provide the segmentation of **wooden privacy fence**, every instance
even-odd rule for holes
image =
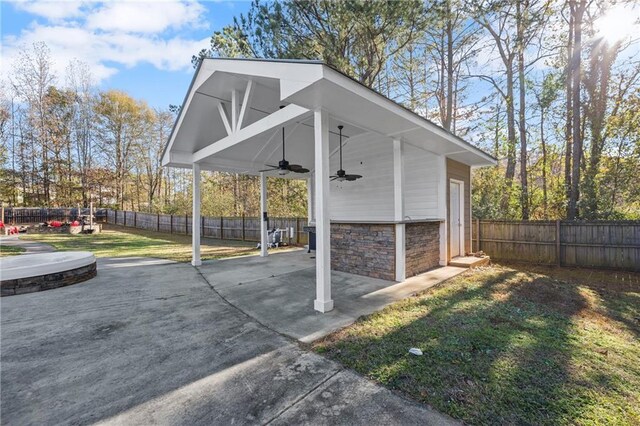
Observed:
[[[43,223],[54,220],[64,222],[70,222],[78,218],[79,215],[89,215],[91,209],[87,208],[40,208],[18,207],[3,208],[4,220],[7,224],[17,224],[15,225]],[[106,220],[107,209],[94,209],[94,215],[97,222]]]
[[[474,219],[473,239],[476,249],[482,250],[493,259],[499,260],[522,261],[546,264],[555,264],[563,266],[575,266],[640,271],[640,221],[499,221]]]
[[[193,218],[187,215],[153,214],[129,211],[107,210],[107,223],[159,232],[191,235],[193,228]],[[260,217],[207,217],[201,216],[196,225],[200,227],[202,236],[211,238],[260,242]],[[308,235],[301,230],[308,223],[306,218],[292,218],[270,217],[269,222],[269,229],[274,228],[287,229],[287,235],[283,240],[290,244],[308,244]]]

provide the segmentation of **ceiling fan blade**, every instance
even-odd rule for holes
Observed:
[[[286,168],[291,171],[295,173],[308,173],[309,171],[309,169],[307,169],[297,164],[291,164]]]
[[[265,166],[270,167],[274,169],[278,169],[279,167],[279,166],[267,164],[265,164]]]
[[[339,176],[330,176],[331,180],[330,178],[330,181],[334,181],[339,178],[337,177]]]
[[[271,171],[278,170],[277,168],[271,168],[269,169],[259,170],[259,172],[267,172]]]
[[[346,180],[349,181],[354,181],[362,177],[361,175],[347,174],[345,177]]]

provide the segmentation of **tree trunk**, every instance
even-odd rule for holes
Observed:
[[[453,42],[454,44],[453,35],[453,24],[451,14],[451,5],[449,0],[446,1],[446,24],[447,56],[446,63],[447,77],[446,110],[445,121],[442,123],[444,128],[450,131],[451,127],[453,111],[453,95],[454,67]]]
[[[573,44],[573,30],[574,24],[573,15],[570,13],[569,20],[569,34],[567,48],[567,58],[566,85],[566,99],[567,103],[566,114],[565,139],[566,140],[565,149],[565,156],[564,173],[565,181],[564,185],[565,191],[565,195],[567,202],[570,198],[571,190],[571,168],[572,164],[571,160],[572,150],[572,109],[573,111],[572,102],[572,80]],[[568,203],[567,205],[567,218],[568,216]]]
[[[520,0],[517,3],[517,20],[518,60],[519,101],[519,126],[520,148],[520,169],[521,191],[521,215],[523,220],[529,220],[529,203],[528,188],[527,165],[527,146],[526,123],[526,99],[524,49],[524,19]],[[525,3],[525,12],[526,13],[527,4]]]
[[[586,0],[573,0],[570,2],[571,12],[574,18],[573,35],[572,75],[572,131],[573,135],[572,146],[572,159],[571,188],[568,206],[568,220],[575,220],[578,215],[578,206],[580,195],[580,186],[581,164],[583,147],[582,140],[581,101],[580,97],[581,81],[581,43],[582,33],[581,28],[583,15],[586,5]]]
[[[540,134],[542,153],[542,178],[543,200],[543,216],[546,221],[548,218],[548,205],[547,182],[547,150],[544,132],[544,116],[545,112],[544,108],[541,108],[540,125]]]
[[[507,216],[509,213],[509,204],[515,171],[516,161],[516,141],[515,120],[514,93],[514,89],[512,61],[509,61],[506,74],[507,78],[507,92],[506,107],[508,133],[507,136],[507,165],[505,173],[505,179],[507,188],[503,196],[501,208]]]

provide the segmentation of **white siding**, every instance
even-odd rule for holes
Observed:
[[[427,151],[405,143],[403,147],[404,165],[404,207],[405,215],[412,219],[438,218],[438,178],[439,174],[438,169],[439,165],[437,156]]]
[[[345,145],[343,151],[343,168],[349,174],[361,174],[363,178],[353,182],[332,182],[330,189],[330,214],[331,220],[378,221],[390,221],[394,220],[393,169],[393,145],[391,139],[380,136],[368,134],[351,138]],[[331,157],[331,176],[339,169],[339,154],[337,150]]]

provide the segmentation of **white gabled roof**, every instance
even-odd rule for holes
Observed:
[[[286,125],[287,145],[287,157],[301,164],[313,164],[313,109],[323,109],[331,115],[330,128],[334,129],[339,124],[345,125],[344,134],[348,137],[371,132],[402,140],[432,152],[472,166],[484,166],[496,164],[496,159],[440,127],[319,61],[232,59],[203,59],[196,72],[163,155],[163,166],[190,167],[195,160],[205,169],[254,174],[268,163],[277,163],[281,153],[281,127]],[[229,134],[228,124],[222,118],[221,107],[229,117],[231,106],[231,92],[236,91],[238,110],[249,82],[251,82],[242,128]],[[332,134],[330,150],[337,146],[337,137]],[[281,104],[288,107],[280,110]]]

